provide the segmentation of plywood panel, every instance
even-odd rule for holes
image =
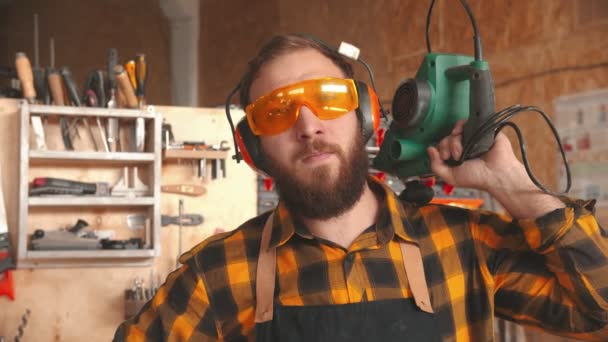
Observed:
[[[17,270],[13,272],[16,298],[14,302],[0,296],[0,336],[13,337],[22,315],[28,307],[32,312],[24,337],[24,341],[109,341],[124,315],[123,291],[132,286],[134,277],[141,276],[148,283],[151,272],[163,279],[174,270],[178,253],[178,226],[168,226],[161,229],[161,256],[155,260],[153,267],[123,268],[94,268]],[[166,194],[161,197],[161,213],[173,216],[178,214],[178,199],[183,198],[186,213],[201,213],[206,221],[200,226],[183,228],[182,247],[184,252],[213,233],[218,227],[229,231],[256,214],[256,186],[254,174],[246,166],[227,160],[227,177],[205,182],[193,177],[188,163],[166,165],[163,169],[162,184],[198,182],[205,185],[207,192],[203,197],[195,198]],[[0,164],[2,168],[9,227],[14,244],[17,219],[18,147],[15,143],[19,129],[16,101],[0,99]],[[227,139],[232,147],[229,128],[222,110],[178,107],[156,107],[172,125],[177,139],[184,140],[203,139],[211,143]],[[94,226],[120,226],[118,238],[135,234],[125,228],[125,214],[138,213],[137,209],[121,209],[116,212],[100,209],[82,214]],[[69,209],[62,209],[54,212],[48,209],[36,209],[34,222],[41,225],[55,225],[70,221],[79,216]],[[48,165],[47,172],[54,175],[61,175],[60,170]],[[96,177],[91,170],[86,170],[80,176],[86,178]],[[243,112],[235,111],[237,121]]]

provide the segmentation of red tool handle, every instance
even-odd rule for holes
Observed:
[[[8,270],[0,274],[0,296],[6,296],[12,301],[14,301],[14,289],[12,275],[12,271]],[[0,259],[4,258],[9,257],[8,251],[0,251]]]

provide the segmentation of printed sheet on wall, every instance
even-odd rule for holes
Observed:
[[[559,97],[555,101],[555,114],[554,121],[560,137],[569,162],[573,182],[569,195],[575,198],[589,199],[593,198],[597,199],[597,216],[600,222],[604,227],[608,226],[608,89],[602,89]],[[565,184],[565,172],[561,164],[561,157],[557,156],[556,160],[559,164],[559,184]]]

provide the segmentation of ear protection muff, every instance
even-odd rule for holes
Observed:
[[[243,159],[254,171],[268,174],[264,169],[264,160],[259,139],[252,131],[249,125],[246,117],[242,118],[235,128],[230,113],[230,107],[231,99],[241,87],[241,81],[231,92],[228,96],[225,107],[227,117],[232,130],[235,149],[235,153],[232,158],[239,162]],[[361,129],[361,133],[366,143],[378,129],[380,125],[380,116],[386,117],[375,91],[373,74],[368,64],[358,57],[358,52],[356,57],[345,55],[363,64],[367,69],[372,83],[372,87],[361,81],[355,80],[355,84],[358,95],[358,107],[355,111],[360,123]],[[300,35],[316,42],[330,50],[336,50],[320,40],[309,35]]]
[[[380,124],[380,106],[378,98],[374,90],[362,81],[355,80],[355,84],[358,95],[358,108],[355,110],[361,126],[361,132],[366,143],[370,139],[374,132],[376,132]]]
[[[238,122],[234,135],[235,133],[236,142],[242,158],[254,171],[267,174],[263,167],[263,156],[259,139],[251,130],[246,117],[244,117]]]

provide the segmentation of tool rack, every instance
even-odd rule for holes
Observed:
[[[152,106],[139,110],[33,105],[21,100],[20,143],[19,210],[17,248],[17,260],[19,268],[58,267],[113,267],[148,266],[152,264],[153,258],[160,255],[160,182],[162,155],[161,133],[162,117]],[[37,214],[32,211],[42,208],[44,210],[57,210],[59,215],[62,210],[71,210],[77,213],[94,210],[125,210],[126,207],[144,211],[151,220],[147,234],[151,241],[145,241],[148,245],[146,249],[88,250],[33,250],[28,247],[30,236],[37,227],[32,227],[30,217]],[[49,117],[56,116],[95,118],[117,118],[125,122],[143,118],[146,126],[146,150],[142,152],[65,151],[61,150],[34,150],[30,145],[30,118],[32,114]],[[37,169],[39,173],[48,166],[64,168],[77,171],[81,168],[114,168],[118,170],[126,166],[136,166],[144,170],[146,175],[145,181],[150,189],[146,196],[138,197],[92,196],[51,196],[39,197],[29,196],[29,186],[32,170]]]

